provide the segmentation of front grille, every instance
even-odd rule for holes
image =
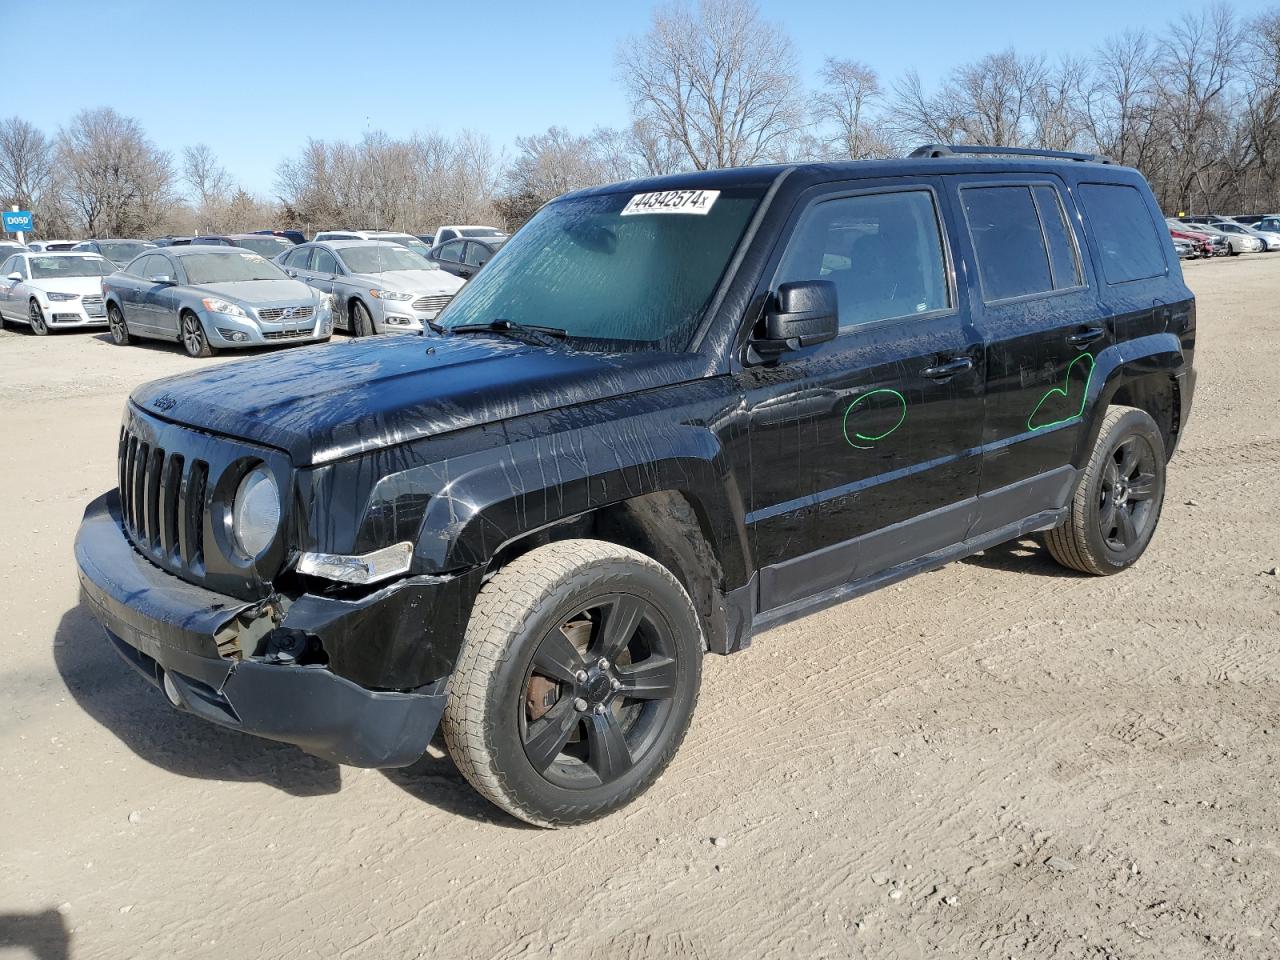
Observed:
[[[204,522],[209,464],[201,460],[187,461],[182,454],[167,454],[165,450],[142,440],[122,427],[118,459],[121,512],[126,529],[135,547],[155,559],[199,573],[204,564]]]
[[[438,311],[444,308],[452,299],[452,295],[447,295],[427,296],[414,300],[412,305],[414,310],[422,312],[429,311]]]
[[[311,305],[291,308],[264,308],[256,311],[260,320],[270,322],[285,320],[289,321],[296,320],[304,320],[310,318],[314,309]],[[286,309],[292,310],[292,314],[286,318],[284,314]]]
[[[313,331],[313,326],[296,330],[264,331],[262,335],[266,340],[276,340],[302,338],[310,336]]]

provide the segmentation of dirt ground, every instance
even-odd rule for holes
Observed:
[[[786,957],[1159,958],[1280,956],[1280,480],[1280,254],[1187,266],[1199,299],[1199,386],[1189,431],[1172,466],[1162,525],[1147,556],[1130,572],[1104,581],[1066,574],[1032,544],[1009,545],[763,635],[741,656],[708,659],[700,708],[683,749],[661,781],[632,807],[596,825],[552,833],[524,827],[479,800],[436,747],[415,768],[384,773],[332,766],[287,747],[224,731],[179,713],[116,658],[79,602],[71,545],[84,503],[113,484],[120,407],[136,382],[199,366],[170,346],[116,348],[101,334],[0,333],[0,656],[0,958],[509,957]]]

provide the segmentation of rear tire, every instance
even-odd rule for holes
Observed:
[[[213,356],[214,350],[210,345],[200,320],[194,313],[185,312],[180,315],[180,336],[183,347],[187,354],[194,358],[207,358]]]
[[[113,343],[119,346],[126,346],[130,344],[132,339],[127,326],[127,322],[118,306],[112,303],[107,310],[109,328]]]
[[[601,541],[581,539],[553,543],[526,553],[500,570],[483,587],[474,606],[451,682],[442,728],[450,754],[465,777],[487,799],[518,818],[546,828],[586,822],[619,809],[647,789],[668,765],[685,736],[698,696],[703,646],[699,621],[687,593],[669,570],[638,552]]]
[[[1106,412],[1092,455],[1080,479],[1066,521],[1043,536],[1046,547],[1055,560],[1067,568],[1095,575],[1112,575],[1129,567],[1143,554],[1156,530],[1163,502],[1167,462],[1163,438],[1153,419],[1143,410],[1115,405]]]

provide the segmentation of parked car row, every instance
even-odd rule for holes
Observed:
[[[1243,253],[1267,252],[1280,250],[1280,215],[1259,215],[1232,217],[1212,215],[1197,215],[1172,218],[1166,220],[1180,258],[1237,255]],[[1184,241],[1180,250],[1179,241]]]

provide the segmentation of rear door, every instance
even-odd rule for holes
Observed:
[[[901,565],[962,540],[970,524],[978,484],[983,407],[983,355],[966,299],[958,297],[938,180],[925,177],[906,185],[827,185],[804,197],[769,288],[795,280],[824,279],[836,284],[841,328],[836,340],[782,355],[778,363],[749,369],[745,374],[752,469],[751,524],[760,576],[761,609],[774,608]]]
[[[980,501],[971,536],[998,530],[1065,503],[1076,479],[1070,463],[1079,437],[1096,354],[1111,342],[1087,258],[1081,257],[1079,218],[1065,183],[1052,176],[980,176],[947,178],[955,205],[964,218],[961,243],[968,265],[970,302],[985,341],[986,404]]]

